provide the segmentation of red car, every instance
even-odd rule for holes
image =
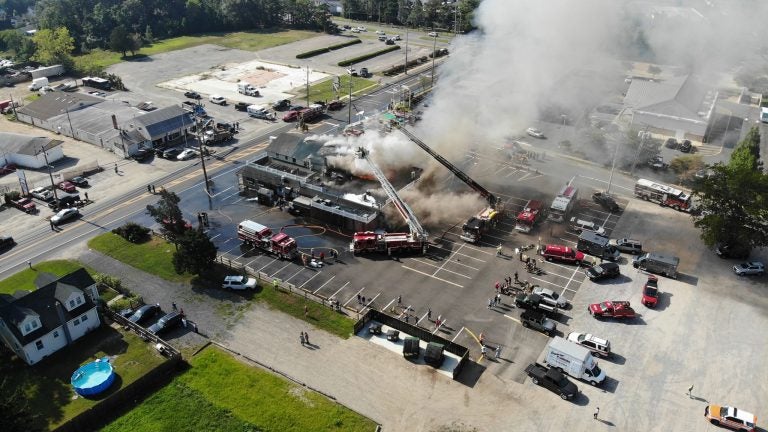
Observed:
[[[289,111],[283,116],[282,120],[286,122],[289,122],[294,121],[298,119],[299,113],[301,111]]]
[[[77,190],[74,184],[68,181],[64,181],[64,182],[59,183],[58,188],[68,193],[72,193],[77,192]]]
[[[7,164],[7,165],[0,167],[0,175],[5,175],[16,171],[16,165],[14,164]]]
[[[658,301],[658,278],[655,276],[649,276],[647,281],[643,287],[642,298],[642,304],[647,307],[652,308],[656,306]]]
[[[636,316],[635,312],[631,307],[629,301],[605,301],[603,302],[589,305],[588,310],[591,315],[596,318],[608,317],[613,318],[633,318]]]
[[[36,205],[31,199],[27,198],[21,198],[15,201],[12,201],[12,205],[21,210],[27,213],[32,213],[36,212]]]

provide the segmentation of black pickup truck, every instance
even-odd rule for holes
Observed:
[[[560,372],[553,368],[549,368],[537,363],[527,365],[525,370],[533,383],[541,386],[559,395],[564,400],[573,399],[579,392],[577,386],[569,380]]]
[[[551,314],[557,314],[559,309],[546,303],[542,301],[542,297],[537,294],[518,294],[515,299],[515,305],[520,308],[533,310],[537,309]]]
[[[556,330],[556,323],[545,316],[544,312],[536,310],[527,310],[520,314],[520,319],[524,327],[538,330],[550,336],[554,334]]]

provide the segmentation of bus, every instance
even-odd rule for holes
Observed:
[[[635,186],[634,193],[636,197],[649,201],[657,202],[662,206],[668,206],[679,211],[686,211],[690,209],[691,201],[690,195],[681,190],[659,183],[646,179],[639,179]]]
[[[570,183],[562,188],[553,201],[549,211],[548,219],[557,223],[562,223],[567,219],[578,198],[578,189]]]

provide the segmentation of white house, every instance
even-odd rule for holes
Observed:
[[[96,308],[98,293],[95,282],[84,268],[76,271],[47,284],[31,292],[18,290],[14,295],[0,294],[0,340],[29,365],[35,364],[100,326],[100,319]]]
[[[14,164],[18,166],[36,169],[45,167],[47,158],[49,163],[54,163],[64,157],[63,148],[61,145],[64,141],[38,136],[33,136],[11,133],[0,132],[0,165],[10,164]]]

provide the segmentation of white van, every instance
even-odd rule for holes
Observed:
[[[34,91],[39,90],[46,86],[49,86],[49,81],[47,77],[41,77],[39,78],[35,78],[32,82],[28,87],[29,91]]]

